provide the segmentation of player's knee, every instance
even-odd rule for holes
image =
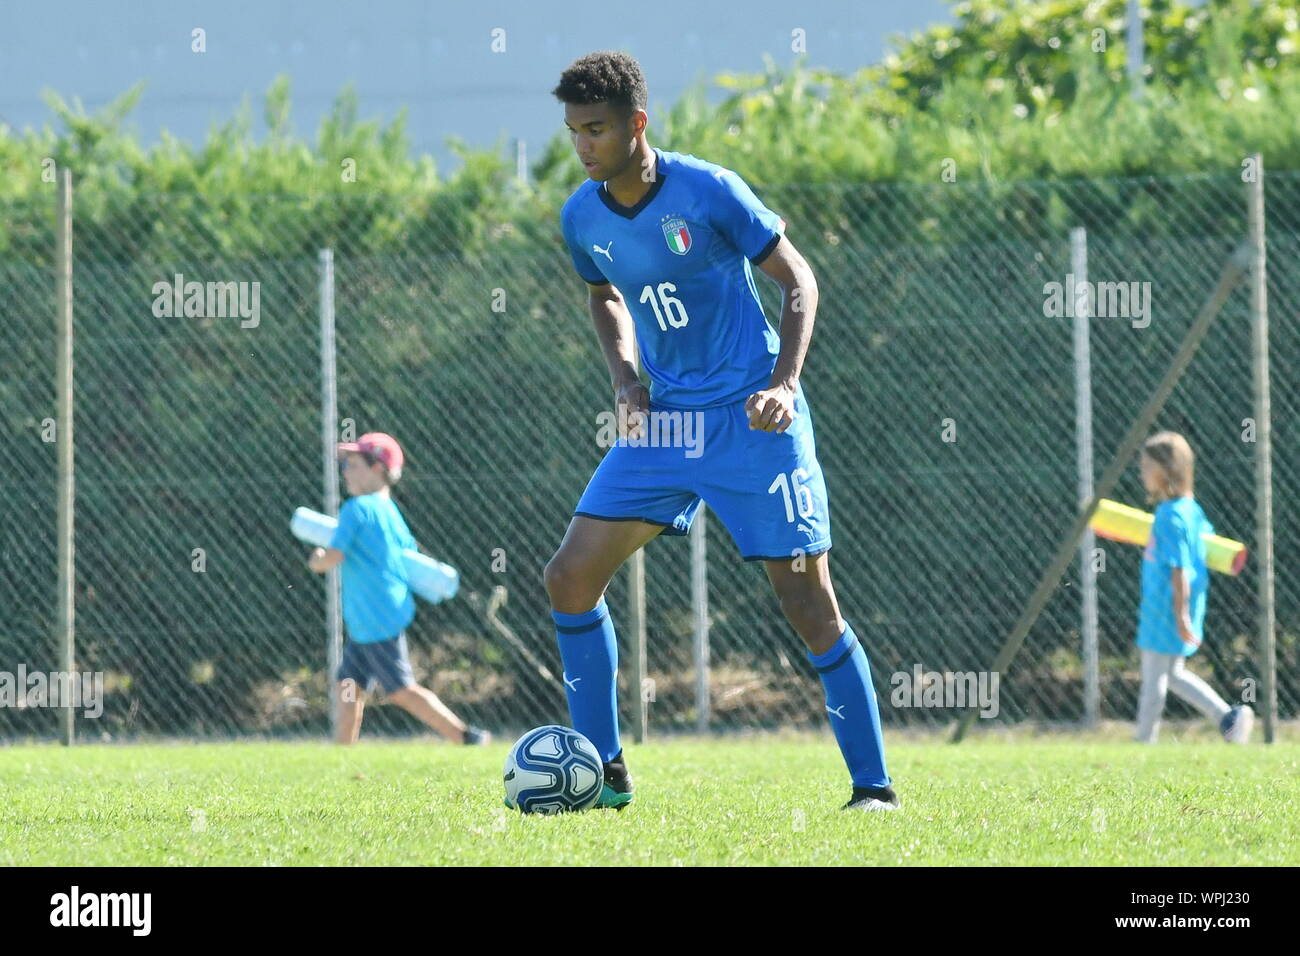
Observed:
[[[821,604],[815,591],[802,582],[784,582],[776,591],[783,612],[789,621],[793,624],[815,617]]]
[[[548,562],[543,571],[543,577],[544,585],[549,596],[554,600],[557,592],[563,589],[568,575],[564,564],[558,551]]]
[[[818,613],[802,605],[795,607],[788,607],[783,604],[783,610],[788,621],[800,636],[807,642],[828,643],[825,639],[829,637],[831,644],[837,635],[835,616]]]
[[[840,622],[831,601],[816,588],[798,587],[788,587],[781,590],[778,596],[784,616],[800,636],[808,643],[825,643],[828,636],[831,642],[838,636]]]
[[[583,603],[583,592],[585,588],[585,582],[580,570],[560,552],[557,552],[546,565],[543,574],[545,586],[553,607],[562,610],[576,602]],[[573,613],[579,613],[586,608]]]

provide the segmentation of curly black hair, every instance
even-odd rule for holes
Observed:
[[[609,102],[625,116],[646,108],[647,90],[644,76],[636,59],[625,53],[613,51],[602,51],[589,54],[577,60],[562,72],[559,83],[552,92],[560,102],[568,104],[587,104]]]

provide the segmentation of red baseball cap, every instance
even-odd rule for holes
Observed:
[[[338,448],[339,453],[355,452],[367,455],[384,465],[394,479],[399,476],[404,462],[404,457],[401,447],[394,438],[384,433],[368,433],[363,435],[354,443],[339,443]]]

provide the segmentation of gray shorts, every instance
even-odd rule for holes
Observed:
[[[371,690],[377,682],[387,695],[403,688],[416,685],[409,659],[405,631],[396,637],[386,641],[359,643],[347,639],[343,650],[337,675],[337,681],[352,679],[362,690]]]

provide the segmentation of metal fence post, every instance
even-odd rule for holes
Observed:
[[[516,168],[515,177],[518,184],[522,186],[527,186],[529,178],[529,170],[527,156],[527,148],[526,141],[522,138],[516,138],[515,143],[515,152]]]
[[[58,193],[56,269],[57,279],[57,420],[58,480],[57,503],[58,555],[58,603],[57,632],[65,681],[71,681],[75,670],[75,570],[74,519],[75,515],[73,341],[72,185],[70,170],[63,168]],[[75,695],[63,702],[63,743],[71,747],[75,738]]]
[[[1267,743],[1274,742],[1277,714],[1276,675],[1274,561],[1272,513],[1271,398],[1269,372],[1269,340],[1265,230],[1264,177],[1262,154],[1252,156],[1255,170],[1254,182],[1249,185],[1249,224],[1252,259],[1251,274],[1252,356],[1256,434],[1256,545],[1259,558],[1258,596],[1259,608],[1258,632],[1260,644],[1264,718],[1264,736]]]
[[[323,249],[319,255],[319,274],[321,337],[321,374],[322,382],[321,405],[322,467],[325,513],[331,516],[338,516],[340,501],[337,445],[338,437],[335,318],[334,305],[334,266],[332,249]],[[340,609],[340,571],[335,567],[326,576],[326,624],[328,669],[326,685],[330,701],[331,737],[338,735],[339,703],[333,687],[333,675],[337,673],[342,645],[342,631]]]
[[[1080,507],[1086,506],[1093,496],[1094,475],[1092,421],[1092,383],[1090,359],[1090,303],[1086,295],[1074,300],[1073,339],[1075,378],[1076,431],[1076,452],[1078,475],[1078,497]],[[1084,679],[1085,723],[1090,727],[1098,723],[1100,704],[1097,585],[1093,558],[1096,537],[1090,527],[1083,534],[1079,547],[1081,592],[1081,627]],[[1087,289],[1088,271],[1087,234],[1082,227],[1070,231],[1071,271],[1074,289]]]
[[[630,627],[629,638],[631,646],[630,684],[634,697],[633,720],[633,740],[641,744],[646,737],[648,726],[648,711],[645,691],[646,669],[646,605],[645,582],[645,553],[644,547],[637,550],[629,560],[629,579]]]
[[[1126,69],[1131,88],[1130,95],[1135,100],[1141,99],[1144,92],[1144,26],[1141,16],[1139,0],[1128,0],[1126,18]]]
[[[647,650],[645,571],[645,550],[644,545],[632,555],[628,564],[629,572],[629,599],[631,662],[630,684],[634,695],[633,724],[633,740],[638,743],[644,742],[648,728],[648,711],[646,693]],[[642,372],[639,346],[635,352],[638,377]],[[649,426],[648,419],[643,426],[648,432]]]
[[[691,527],[691,589],[693,616],[693,662],[695,675],[696,731],[702,734],[708,733],[710,721],[709,645],[707,527],[708,506],[701,502]]]

